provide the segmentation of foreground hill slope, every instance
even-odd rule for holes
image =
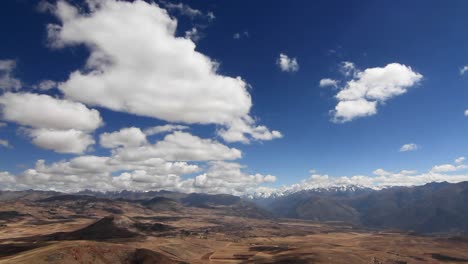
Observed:
[[[123,245],[112,243],[85,241],[72,241],[68,242],[62,242],[25,252],[5,260],[0,260],[0,263],[20,264],[31,264],[29,263],[40,264],[50,263],[77,264],[89,263],[98,264],[112,264],[116,263],[135,264],[181,264],[186,262],[175,260],[161,253],[141,248],[135,248]]]

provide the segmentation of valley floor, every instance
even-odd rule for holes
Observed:
[[[121,201],[82,203],[40,203],[28,201],[0,203],[0,227],[0,263],[262,263],[461,263],[468,262],[468,239],[461,237],[446,237],[424,236],[395,232],[381,232],[366,230],[339,223],[320,223],[291,219],[249,218],[226,214],[224,207],[201,208],[187,207],[168,210],[156,210]],[[109,217],[109,208],[117,209],[119,213]]]

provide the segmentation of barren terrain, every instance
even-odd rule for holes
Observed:
[[[152,203],[117,199],[113,200],[93,197],[53,196],[45,199],[18,198],[0,202],[0,263],[464,263],[468,263],[468,239],[462,236],[425,236],[400,232],[368,230],[338,222],[320,223],[306,220],[280,219],[255,214],[253,207],[248,207],[249,213],[239,213],[247,207],[233,205],[189,206],[167,199],[156,199]],[[253,215],[247,218],[242,214]]]

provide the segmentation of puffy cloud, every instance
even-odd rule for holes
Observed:
[[[157,134],[169,132],[183,130],[189,129],[189,127],[188,126],[180,125],[166,124],[168,125],[157,126],[151,127],[144,130],[144,133],[148,136],[154,135]]]
[[[346,83],[345,87],[337,93],[336,98],[338,102],[333,112],[333,122],[347,122],[359,117],[369,116],[377,113],[377,105],[385,103],[387,100],[400,95],[406,93],[408,89],[420,82],[423,76],[413,70],[408,66],[397,63],[393,63],[389,64],[384,67],[369,68],[362,71],[355,70],[354,64],[347,63],[348,66],[343,66],[346,70],[344,75],[349,75],[353,74],[353,78]]]
[[[11,146],[8,140],[0,139],[0,147],[4,147],[8,148],[11,147]]]
[[[466,165],[459,165],[447,164],[443,164],[441,165],[437,165],[432,167],[431,172],[439,173],[450,172],[452,172],[462,170],[464,170],[468,168]]]
[[[57,99],[47,95],[41,95],[30,93],[6,93],[0,97],[0,105],[2,108],[2,118],[8,121],[15,122],[22,126],[31,127],[24,130],[28,136],[32,139],[32,143],[39,147],[46,149],[53,150],[60,153],[83,153],[90,145],[95,143],[94,139],[88,134],[103,124],[102,118],[97,110],[89,109],[83,104],[66,100]]]
[[[123,146],[124,147],[137,147],[142,145],[147,142],[145,134],[139,128],[133,127],[128,128],[123,128],[118,131],[110,133],[104,133],[100,135],[100,143],[102,147],[109,148],[114,148]]]
[[[338,81],[333,79],[327,78],[325,78],[320,80],[319,85],[321,87],[330,87],[337,88],[338,86]]]
[[[152,159],[135,163],[127,163],[117,160],[112,157],[86,156],[80,156],[67,161],[60,161],[47,165],[44,160],[37,160],[35,167],[27,170],[13,178],[13,183],[2,179],[0,172],[0,187],[8,183],[11,189],[28,189],[53,190],[69,192],[73,192],[87,189],[103,191],[130,190],[137,190],[141,191],[166,189],[168,190],[183,191],[180,187],[183,181],[180,175],[196,173],[200,170],[197,165],[189,164],[182,162],[167,162],[161,159]],[[119,176],[111,176],[116,173]],[[178,179],[174,183],[173,179]],[[170,181],[174,185],[168,184]]]
[[[413,71],[410,67],[396,63],[391,63],[382,68],[378,67],[374,68],[369,68],[361,72],[357,73],[357,78],[352,80],[347,83],[346,87],[337,94],[337,98],[340,100],[356,100],[364,98],[371,100],[384,101],[396,96],[406,93],[408,88],[416,84],[422,79],[422,75]]]
[[[146,160],[134,162],[132,161],[128,162],[116,159],[115,157],[97,156],[93,156],[88,155],[74,158],[68,161],[62,161],[46,165],[44,160],[39,160],[36,164],[35,170],[41,173],[55,175],[74,175],[87,177],[90,175],[94,175],[109,176],[113,173],[121,171],[126,171],[143,170],[149,173],[161,175],[174,174],[181,175],[194,173],[200,170],[198,166],[184,162],[167,162],[158,158],[153,158]]]
[[[195,177],[193,184],[195,191],[213,193],[230,193],[239,195],[250,192],[260,184],[267,183],[271,183],[276,181],[276,177],[271,175],[266,175],[258,174],[250,175],[242,172],[243,167],[241,164],[230,162],[217,161],[209,163],[209,167],[205,173]]]
[[[272,140],[278,138],[282,138],[283,136],[280,132],[275,130],[271,131],[265,126],[255,126],[253,119],[247,116],[247,118],[235,120],[231,122],[228,129],[219,129],[218,133],[225,141],[230,142],[237,142],[250,143],[251,139],[256,140]]]
[[[30,93],[6,93],[0,97],[0,105],[3,111],[2,118],[5,120],[17,123],[24,126],[29,126],[37,128],[43,128],[61,130],[75,129],[85,131],[92,131],[103,124],[103,122],[98,111],[93,109],[89,109],[83,104],[70,101],[57,99],[47,95],[41,95]]]
[[[460,157],[456,158],[454,162],[457,164],[460,164],[464,162],[465,161],[465,157]]]
[[[3,171],[5,172],[0,172],[0,189],[3,190],[16,190],[17,186],[15,177],[8,172]]]
[[[95,143],[94,139],[88,134],[82,131],[77,130],[73,129],[65,130],[59,130],[51,129],[39,128],[37,129],[27,129],[27,134],[32,138],[32,143],[39,147],[61,153],[82,153],[87,150],[89,146]]]
[[[468,109],[464,111],[464,115],[467,116],[468,116]]]
[[[400,147],[399,151],[401,152],[414,151],[418,149],[419,147],[419,146],[413,143],[407,143],[409,144],[405,144]]]
[[[353,120],[354,118],[375,115],[377,112],[377,102],[373,101],[368,101],[364,99],[358,99],[360,100],[344,101],[339,101],[335,108],[334,112],[333,112],[335,116],[331,119],[335,122],[345,122]]]
[[[112,179],[113,184],[121,189],[132,190],[149,190],[162,189],[179,190],[182,181],[180,176],[171,174],[169,175],[160,175],[152,174],[144,170],[136,170],[131,172],[125,172],[116,177]]]
[[[12,73],[16,66],[16,61],[14,60],[0,60],[0,89],[9,90],[17,90],[21,88],[22,84],[20,80],[13,77]]]
[[[391,173],[383,169],[380,168],[373,171],[374,176],[375,175],[380,176],[387,176],[391,174]]]
[[[288,55],[281,53],[280,54],[276,62],[276,63],[280,68],[282,71],[287,72],[297,72],[299,69],[299,65],[296,58],[292,58],[288,57]]]
[[[43,80],[38,83],[34,85],[33,86],[34,89],[38,89],[44,91],[49,90],[58,86],[58,83],[52,80]]]
[[[49,25],[48,29],[51,45],[56,48],[84,44],[91,51],[84,70],[78,70],[71,73],[68,80],[60,84],[59,88],[68,98],[91,105],[101,106],[113,110],[162,119],[171,122],[230,125],[234,120],[248,118],[252,104],[250,95],[247,90],[247,83],[239,77],[233,78],[217,73],[218,63],[195,50],[196,46],[190,39],[175,36],[177,21],[169,16],[165,10],[157,6],[140,0],[129,2],[108,0],[99,2],[99,5],[92,5],[89,13],[84,13],[63,1],[58,1],[55,12],[62,25]],[[184,5],[176,5],[182,9]]]
[[[464,75],[468,70],[468,65],[463,66],[462,69],[461,67],[459,71],[460,75]]]
[[[167,162],[161,159],[153,158],[144,161],[132,162],[127,162],[119,160],[114,157],[82,156],[66,161],[61,161],[47,165],[44,160],[39,160],[34,167],[25,171],[14,178],[7,173],[4,175],[0,172],[0,186],[8,186],[12,189],[26,189],[30,188],[71,192],[86,189],[105,191],[128,190],[142,191],[163,189],[167,190],[187,192],[228,193],[239,195],[253,191],[260,185],[275,182],[277,178],[273,175],[253,174],[244,173],[245,166],[232,162],[217,161],[209,162],[205,171],[197,176],[185,179],[181,176],[199,172],[201,168],[195,165],[184,162]]]
[[[130,147],[118,149],[114,152],[117,159],[128,161],[133,161],[144,160],[152,158],[160,158],[169,161],[199,161],[222,160],[232,160],[241,158],[242,155],[240,150],[234,148],[230,148],[216,141],[209,139],[203,139],[185,132],[176,131],[176,132],[165,136],[163,140],[157,142],[151,145],[145,145],[138,147]]]

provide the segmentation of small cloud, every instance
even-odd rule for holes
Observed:
[[[205,14],[205,13],[197,9],[195,9],[186,4],[180,3],[176,4],[171,2],[161,1],[161,5],[165,7],[167,9],[171,11],[176,11],[180,14],[188,17],[192,19],[199,18],[206,18],[211,21],[215,19],[215,17],[214,13],[210,11]]]
[[[194,42],[198,42],[200,40],[201,36],[201,35],[197,28],[194,27],[190,30],[185,32],[185,38],[190,39]]]
[[[213,12],[212,13],[211,11],[207,13],[207,16],[209,20],[214,20],[216,18]]]
[[[9,90],[18,90],[21,88],[22,84],[20,80],[13,77],[13,71],[16,67],[16,61],[14,60],[0,60],[0,89]]]
[[[148,136],[154,135],[157,134],[166,133],[175,131],[179,131],[189,129],[189,127],[187,126],[182,125],[178,125],[166,124],[168,125],[157,126],[151,127],[144,130],[143,133]]]
[[[349,76],[354,75],[356,73],[357,69],[354,63],[349,61],[343,61],[340,66],[340,70],[344,75],[348,77]]]
[[[283,72],[297,72],[299,69],[299,65],[296,58],[291,58],[287,55],[282,53],[280,53],[279,58],[278,58],[276,63],[280,68]]]
[[[405,144],[402,146],[401,147],[399,151],[401,152],[414,151],[418,149],[419,147],[419,146],[413,143],[408,143],[410,144]]]
[[[46,91],[44,90],[49,90],[58,86],[57,82],[50,80],[44,80],[34,85],[33,84],[32,88],[41,90]]]
[[[462,69],[461,67],[459,71],[460,75],[464,75],[468,70],[468,65],[463,66]]]
[[[389,172],[381,168],[374,170],[373,173],[374,175],[381,176],[386,176],[391,175],[391,172]]]
[[[239,39],[249,37],[249,32],[247,31],[243,31],[245,32],[238,32],[233,35],[234,40],[235,39]]]
[[[433,167],[430,172],[433,173],[444,173],[458,171],[467,169],[467,166],[465,165],[457,165],[457,166],[450,164],[441,164],[443,165],[439,165],[433,166]]]
[[[37,7],[37,11],[42,13],[46,13],[48,12],[53,13],[55,11],[56,7],[51,3],[47,1],[43,0],[42,0],[38,3]]]
[[[337,88],[338,85],[338,81],[333,79],[327,78],[325,78],[320,80],[319,85],[321,87],[330,87]]]
[[[416,170],[402,170],[401,169],[400,174],[405,175],[413,175],[418,173],[418,171]]]
[[[464,115],[467,116],[468,116],[468,109],[464,111]]]
[[[0,147],[10,148],[11,146],[7,140],[0,139]]]
[[[457,164],[460,164],[464,162],[465,158],[466,157],[460,157],[456,158],[454,162]]]

